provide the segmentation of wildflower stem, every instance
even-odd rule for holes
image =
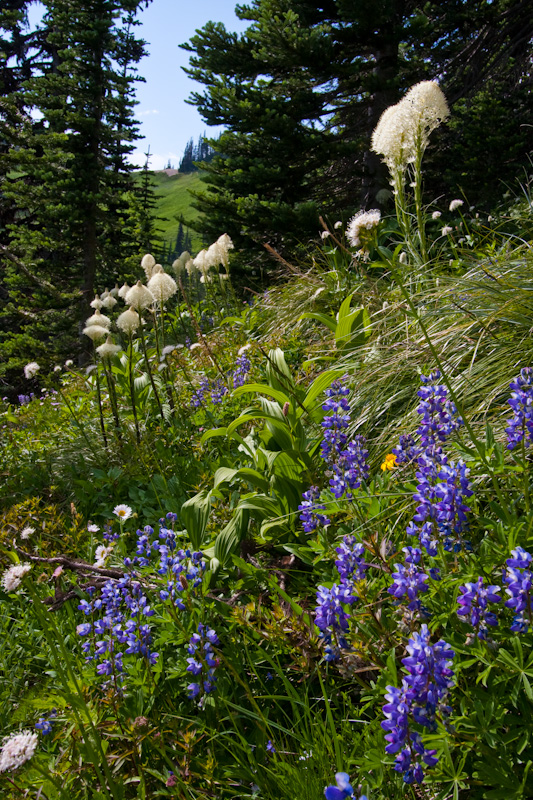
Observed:
[[[140,444],[140,433],[137,414],[135,395],[135,390],[133,370],[133,337],[130,331],[129,338],[129,356],[128,365],[129,381],[131,401],[135,427],[137,443]]]
[[[140,331],[141,335],[141,343],[145,360],[146,366],[150,380],[153,392],[160,412],[161,418],[164,421],[163,411],[160,399],[157,390],[148,357],[145,338],[144,333],[143,320],[141,319]]]
[[[97,398],[98,404],[100,427],[101,428],[104,445],[107,450],[108,444],[103,413],[101,393],[100,379],[98,365],[95,358],[96,382]]]

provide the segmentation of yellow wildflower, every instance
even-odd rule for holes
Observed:
[[[384,462],[381,464],[381,468],[383,471],[392,470],[396,467],[396,454],[390,453],[385,456]]]

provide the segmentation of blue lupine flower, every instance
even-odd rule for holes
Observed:
[[[273,754],[276,753],[276,749],[271,740],[269,739],[266,746],[266,751]]]
[[[215,670],[219,664],[219,660],[215,656],[212,646],[220,643],[215,631],[200,623],[198,627],[198,632],[192,634],[187,650],[192,655],[187,660],[188,664],[187,671],[196,676],[200,676],[200,681],[188,684],[189,698],[194,698],[202,694],[208,694],[214,691],[216,681]]]
[[[348,798],[352,798],[355,800],[355,795],[354,790],[350,783],[350,779],[348,773],[339,772],[335,774],[336,786],[329,786],[325,788],[324,793],[326,800],[345,800]],[[367,800],[366,796],[362,795],[358,800]]]
[[[220,377],[212,385],[210,394],[212,402],[216,405],[221,404],[224,397],[228,392],[228,389]]]
[[[508,420],[509,425],[506,429],[508,440],[507,449],[512,450],[523,441],[526,447],[533,443],[533,370],[531,366],[521,369],[519,376],[511,382],[510,387],[512,391],[511,396],[508,402],[513,411],[513,417]]]
[[[245,352],[236,358],[236,369],[233,373],[232,378],[232,383],[234,389],[244,385],[248,373],[251,369],[251,363]]]
[[[349,616],[344,609],[343,605],[351,605],[358,599],[351,585],[344,583],[335,584],[329,589],[324,586],[319,586],[317,592],[317,605],[315,611],[315,624],[319,628],[321,637],[326,644],[325,653],[325,660],[330,661],[338,659],[341,650],[348,649],[349,645],[343,634],[349,630]]]
[[[429,575],[418,569],[418,565],[421,559],[421,549],[410,547],[406,547],[402,549],[406,554],[406,558],[407,566],[397,563],[394,566],[397,571],[392,573],[393,582],[387,591],[400,601],[404,598],[409,601],[407,605],[408,609],[412,611],[420,610],[421,602],[419,594],[428,591],[426,583]]]
[[[520,547],[511,551],[511,557],[506,562],[508,568],[505,576],[506,592],[511,598],[505,602],[505,606],[514,609],[515,615],[511,628],[513,632],[524,633],[529,631],[533,621],[531,602],[531,590],[533,582],[533,576],[530,567],[532,559],[532,555]]]
[[[382,709],[386,718],[380,725],[386,732],[385,739],[387,743],[385,749],[387,753],[396,754],[394,770],[403,773],[405,783],[421,783],[423,779],[423,770],[421,762],[430,767],[437,763],[436,751],[425,749],[418,731],[412,729],[412,725],[416,724],[431,730],[435,730],[437,713],[448,714],[450,709],[444,704],[449,690],[453,684],[453,672],[450,665],[455,653],[444,640],[439,640],[435,645],[431,645],[429,631],[427,625],[422,625],[420,633],[414,633],[407,645],[408,656],[401,660],[407,672],[403,679],[401,687],[387,686],[386,703]]]
[[[54,708],[47,717],[43,717],[39,718],[35,724],[35,728],[41,732],[43,736],[48,735],[53,732],[52,725],[57,713]]]
[[[353,535],[345,535],[339,547],[335,548],[339,558],[335,562],[338,572],[343,581],[359,581],[364,579],[369,565],[365,563],[364,555],[365,549],[363,544],[359,543]]]
[[[205,377],[203,377],[200,382],[198,389],[194,392],[191,398],[191,407],[197,408],[204,404],[205,400],[205,396],[209,388],[209,380]]]
[[[416,444],[414,437],[411,435],[401,435],[399,438],[399,445],[391,450],[396,457],[396,463],[399,464],[413,462],[422,452],[422,447]]]
[[[494,603],[501,602],[502,598],[498,593],[502,590],[499,586],[491,585],[483,588],[483,577],[478,577],[477,582],[469,582],[459,587],[460,595],[457,599],[458,604],[461,608],[456,612],[460,616],[469,616],[472,627],[476,629],[478,638],[486,640],[487,626],[494,627],[498,625],[498,620],[496,614],[488,609],[488,603]]]
[[[449,397],[447,387],[436,383],[441,377],[440,371],[436,370],[427,377],[422,375],[421,380],[423,385],[417,394],[422,400],[417,409],[417,413],[421,415],[422,419],[417,431],[420,437],[422,446],[426,450],[431,447],[435,447],[446,440],[452,432],[456,430],[463,424],[463,420],[458,416],[456,406]]]
[[[331,521],[324,515],[315,513],[320,510],[325,510],[325,505],[316,502],[320,497],[320,491],[318,487],[312,486],[308,491],[303,493],[303,502],[299,505],[298,510],[302,512],[299,518],[302,522],[304,532],[309,533],[313,531],[319,526],[327,527]]]

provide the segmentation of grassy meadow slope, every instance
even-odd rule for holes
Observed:
[[[189,191],[198,189],[201,184],[199,173],[177,174],[169,177],[165,172],[152,172],[152,179],[156,201],[155,213],[157,217],[156,231],[166,243],[175,241],[178,231],[180,219],[193,220],[198,217],[198,213],[191,205],[192,198]],[[201,248],[201,238],[191,229],[194,250]]]

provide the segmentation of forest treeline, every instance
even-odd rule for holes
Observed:
[[[225,132],[215,140],[190,141],[180,165],[185,172],[200,161],[207,187],[193,199],[202,216],[192,224],[208,242],[227,231],[241,253],[241,269],[266,260],[265,243],[287,257],[296,257],[319,230],[319,217],[345,219],[357,209],[377,207],[386,212],[391,199],[382,163],[369,149],[370,135],[383,110],[419,80],[438,78],[452,107],[452,121],[440,131],[438,147],[427,155],[426,192],[436,197],[450,188],[488,209],[500,201],[505,182],[512,182],[528,164],[533,108],[531,77],[533,21],[528,0],[463,0],[418,4],[396,0],[325,0],[319,4],[300,0],[256,0],[235,10],[250,25],[240,36],[210,21],[184,46],[191,54],[189,75],[205,87],[190,96],[208,126],[225,125]],[[151,0],[46,0],[43,20],[34,30],[26,23],[31,0],[4,0],[0,13],[0,368],[3,392],[13,391],[30,353],[48,366],[81,350],[77,335],[97,287],[112,286],[118,276],[134,277],[141,253],[149,251],[153,241],[153,201],[149,180],[133,181],[128,158],[139,135],[135,115],[135,82],[141,79],[145,44],[137,35],[138,16]]]

